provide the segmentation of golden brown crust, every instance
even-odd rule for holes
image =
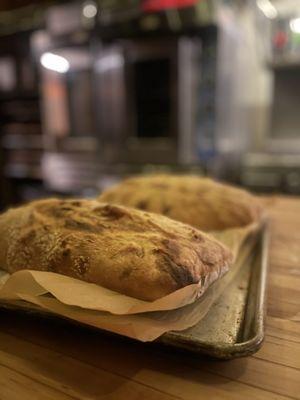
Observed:
[[[258,220],[262,212],[262,208],[258,199],[246,191],[232,186],[219,183],[207,178],[202,178],[197,176],[185,175],[179,176],[178,175],[148,175],[135,177],[125,180],[118,185],[104,192],[99,198],[100,201],[113,203],[137,208],[162,214],[176,220],[193,226],[204,231],[219,230],[236,227],[244,226]]]
[[[168,294],[177,289],[210,277],[214,280],[225,272],[231,259],[231,254],[223,245],[199,231],[185,225],[162,216],[125,207],[109,205],[92,200],[64,200],[50,199],[34,202],[26,206],[10,210],[0,216],[0,267],[11,273],[23,269],[51,271],[101,285],[110,289],[144,300],[153,300]]]

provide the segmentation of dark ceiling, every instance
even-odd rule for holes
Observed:
[[[0,3],[0,11],[3,11],[15,9],[29,5],[43,5],[43,3],[49,3],[49,0],[1,0]]]

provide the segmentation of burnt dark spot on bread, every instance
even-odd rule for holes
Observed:
[[[51,230],[51,226],[47,224],[43,224],[41,228],[42,228],[44,232],[49,232]]]
[[[168,273],[172,278],[176,285],[178,289],[185,286],[196,282],[195,278],[192,273],[188,266],[184,265],[180,262],[180,248],[174,240],[164,239],[162,242],[163,248],[158,248],[154,249],[153,253],[157,255],[157,267]]]
[[[203,242],[204,240],[204,235],[203,235],[199,232],[195,231],[197,230],[192,230],[191,235],[192,235],[192,239],[193,239],[199,242]]]
[[[58,273],[57,263],[55,259],[49,259],[47,265],[47,269],[49,272],[53,272]]]
[[[200,278],[201,286],[202,288],[204,286],[206,281],[206,278],[203,274]]]
[[[137,201],[136,207],[141,210],[147,210],[148,206],[148,202],[146,200],[142,200],[138,202]]]
[[[65,248],[67,249],[63,249],[62,253],[63,257],[68,257],[69,256],[71,252],[70,248]]]
[[[62,206],[61,209],[62,212],[65,212],[74,211],[74,208],[70,206]]]
[[[47,210],[46,211],[49,216],[53,217],[58,219],[64,217],[66,213],[66,211],[63,206],[59,206],[56,208],[54,208]]]
[[[158,267],[161,268],[171,276],[174,282],[175,282],[178,289],[180,288],[197,282],[195,278],[188,267],[184,265],[180,264],[178,264],[168,255],[164,253],[162,253],[160,259],[157,264]]]
[[[37,209],[40,213],[48,216],[56,218],[60,218],[70,214],[77,211],[77,208],[81,206],[81,202],[79,201],[71,201],[65,200],[57,201],[56,199],[55,203],[56,201],[55,207],[50,207],[48,203],[43,204],[43,203],[38,206]]]
[[[82,205],[82,202],[75,200],[73,201],[70,202],[70,203],[72,206],[79,207]]]
[[[164,251],[171,255],[172,258],[178,258],[180,255],[180,247],[177,245],[175,240],[167,239],[163,239],[162,242],[163,248],[164,246]]]
[[[125,216],[127,214],[126,213],[123,209],[116,206],[108,205],[103,206],[105,207],[97,207],[93,210],[97,213],[100,212],[103,217],[110,220],[117,220]]]
[[[168,215],[170,212],[171,211],[171,207],[168,205],[163,205],[162,209],[162,213],[165,215]]]
[[[131,267],[127,267],[126,269],[125,267],[120,276],[121,279],[124,279],[129,278],[133,271],[133,268]]]
[[[61,241],[61,245],[64,249],[66,247],[68,243],[66,239],[64,239]]]
[[[65,228],[73,230],[77,230],[86,232],[95,233],[100,233],[103,229],[103,227],[101,225],[97,224],[93,224],[82,221],[77,220],[70,218],[66,218],[64,224]]]
[[[19,241],[20,245],[26,246],[30,245],[30,244],[36,237],[36,231],[34,229],[30,229],[30,230],[20,237]]]

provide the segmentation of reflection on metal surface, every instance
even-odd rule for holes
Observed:
[[[100,58],[96,63],[96,71],[102,73],[110,70],[113,69],[122,67],[124,64],[124,59],[120,53],[112,53]]]

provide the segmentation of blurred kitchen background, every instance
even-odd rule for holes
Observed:
[[[0,0],[0,208],[49,195],[72,196],[93,196],[123,177],[136,173],[156,171],[173,171],[206,174],[262,192],[300,193],[300,0],[114,0],[60,1]]]

